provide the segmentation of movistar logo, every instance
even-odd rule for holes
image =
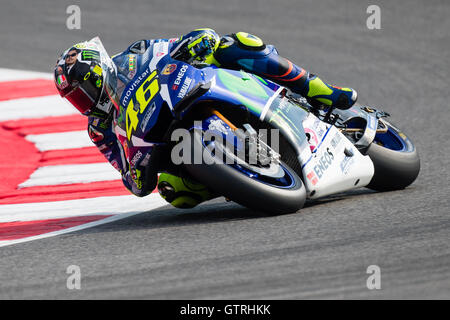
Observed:
[[[146,69],[142,74],[138,76],[138,77],[127,89],[122,99],[122,105],[125,106],[127,105],[131,96],[133,92],[140,84],[143,79],[149,74],[150,70],[151,69]]]

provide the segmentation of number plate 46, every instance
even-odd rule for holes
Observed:
[[[160,88],[157,75],[157,71],[155,70],[149,75],[139,88],[135,91],[134,95],[128,104],[126,110],[126,129],[128,141],[130,139],[132,134],[136,129],[138,125],[139,121],[138,115],[143,113],[149,104],[158,92],[159,92]],[[137,102],[136,109],[133,101]]]

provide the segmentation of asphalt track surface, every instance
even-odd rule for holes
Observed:
[[[72,1],[1,1],[0,16],[0,67],[50,72],[58,54],[73,43],[100,35],[108,51],[114,53],[123,49],[132,41],[142,38],[173,37],[198,27],[209,26],[222,34],[241,31],[257,34],[266,42],[276,45],[280,53],[331,83],[356,88],[361,102],[378,106],[391,113],[393,121],[413,139],[421,155],[421,173],[413,185],[402,191],[378,193],[365,189],[308,203],[305,208],[294,214],[271,217],[219,199],[187,211],[166,207],[116,222],[56,237],[0,248],[0,299],[388,299],[450,299],[450,188],[449,184],[450,160],[449,66],[450,60],[450,1],[297,1],[293,0],[259,1],[216,0],[190,1],[161,0],[155,1],[76,1],[82,10],[81,30],[68,30],[66,8]],[[366,26],[368,4],[378,4],[381,9],[381,30],[369,30]],[[376,264],[381,268],[381,290],[367,290],[367,267]],[[67,290],[68,265],[78,265],[81,269],[81,290]]]

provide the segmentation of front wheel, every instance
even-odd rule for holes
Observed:
[[[374,176],[367,187],[377,191],[387,191],[403,189],[415,181],[420,171],[420,160],[416,149],[408,137],[398,129],[386,121],[382,120],[387,127],[387,132],[377,134],[374,140],[368,149],[366,154],[370,157],[373,162],[375,170]]]
[[[191,134],[192,150],[202,150],[203,156],[203,162],[199,164],[183,164],[187,171],[196,179],[220,194],[244,206],[249,208],[274,214],[292,213],[302,208],[306,199],[306,191],[302,181],[294,171],[283,162],[272,163],[264,168],[246,163],[240,163],[229,164],[218,161],[207,142],[204,141],[201,131],[194,130]],[[216,141],[215,150],[219,149],[226,154],[229,151],[225,145],[217,145]]]

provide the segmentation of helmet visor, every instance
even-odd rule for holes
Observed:
[[[64,97],[80,112],[85,115],[89,114],[91,110],[97,103],[100,96],[102,90],[94,86],[90,80],[82,82],[84,83],[75,87],[67,94]]]

